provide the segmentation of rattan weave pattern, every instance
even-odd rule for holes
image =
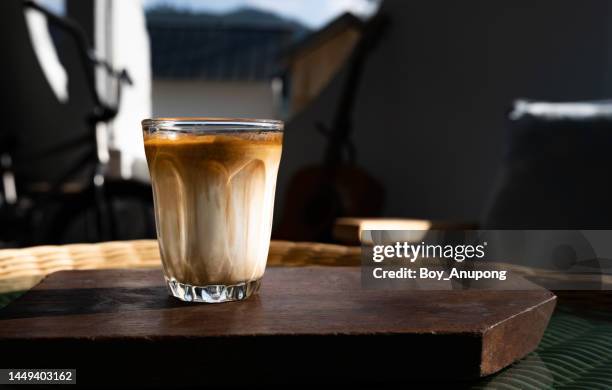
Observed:
[[[91,244],[75,244],[56,246],[43,246],[15,249],[0,250],[0,293],[29,289],[45,276],[53,272],[64,270],[124,268],[149,268],[161,266],[157,240],[136,240],[134,241],[120,241]],[[273,266],[336,265],[358,265],[360,261],[360,248],[329,244],[282,241],[272,241],[267,264]]]

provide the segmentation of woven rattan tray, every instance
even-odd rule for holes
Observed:
[[[8,249],[0,250],[0,293],[27,290],[36,284],[45,276],[56,271],[69,270],[130,268],[152,268],[161,266],[157,240],[138,240],[136,241],[121,241],[92,244],[79,244],[56,246],[42,246],[17,249]],[[359,265],[360,248],[355,247],[316,243],[280,241],[272,241],[267,265],[274,266],[335,265],[334,266]]]

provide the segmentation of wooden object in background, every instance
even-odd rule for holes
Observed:
[[[334,240],[346,245],[360,245],[360,240],[361,232],[365,230],[403,230],[407,231],[412,230],[468,230],[477,229],[477,224],[435,221],[416,219],[384,218],[338,218],[335,222],[333,232],[333,236]]]

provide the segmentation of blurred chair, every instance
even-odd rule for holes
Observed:
[[[333,241],[333,231],[336,218],[349,216],[358,217],[371,217],[380,215],[384,201],[384,188],[382,183],[358,165],[356,149],[352,141],[354,105],[357,91],[361,80],[364,63],[383,35],[389,21],[385,16],[377,15],[367,22],[348,60],[348,73],[337,106],[333,122],[330,127],[318,121],[318,130],[327,140],[322,163],[303,167],[294,174],[288,186],[282,217],[278,226],[273,233],[274,238],[289,240],[327,242]]]
[[[102,102],[95,88],[95,72],[99,67],[118,79],[117,85],[129,80],[125,72],[119,72],[94,57],[86,36],[74,21],[56,16],[33,2],[10,0],[0,2],[0,33],[11,38],[0,41],[0,48],[5,55],[0,74],[0,81],[5,123],[0,130],[4,160],[11,163],[3,165],[3,171],[11,174],[14,179],[17,199],[12,202],[4,202],[2,215],[19,216],[14,221],[3,220],[4,231],[0,231],[0,240],[15,245],[26,245],[148,237],[154,234],[151,209],[152,200],[149,187],[140,183],[118,180],[108,180],[105,176],[105,163],[99,159],[96,125],[114,118],[120,94],[118,88],[115,102],[111,105]],[[68,99],[63,103],[52,89],[37,58],[28,29],[25,14],[26,9],[42,14],[53,28],[54,41],[58,44],[62,64],[69,76]],[[117,222],[119,213],[124,221],[139,221],[141,226]],[[22,229],[16,231],[18,224]]]
[[[612,182],[609,177],[612,166],[612,101],[602,101],[571,103],[553,103],[524,101],[516,102],[509,116],[508,148],[502,170],[483,224],[484,228],[507,229],[612,229]]]

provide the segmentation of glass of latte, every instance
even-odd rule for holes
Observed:
[[[184,301],[214,303],[246,299],[258,290],[266,265],[270,241],[277,172],[281,156],[283,123],[279,121],[223,118],[155,118],[142,121],[146,154],[153,190],[157,233],[164,272],[170,294]]]

